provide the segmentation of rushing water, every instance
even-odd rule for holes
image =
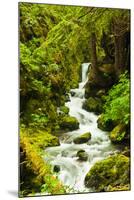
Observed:
[[[92,192],[92,189],[86,188],[84,184],[84,180],[86,175],[89,170],[96,162],[105,158],[109,155],[115,150],[110,141],[107,132],[102,131],[97,128],[97,120],[98,116],[91,112],[88,112],[82,108],[82,105],[85,100],[84,95],[85,90],[84,86],[87,80],[87,75],[90,67],[90,63],[82,63],[82,81],[79,85],[79,88],[74,89],[70,90],[76,94],[73,96],[70,95],[70,101],[65,104],[70,110],[69,115],[76,117],[80,124],[79,129],[69,132],[63,134],[60,139],[60,146],[54,147],[50,147],[45,150],[48,155],[46,159],[49,161],[52,166],[56,165],[60,166],[60,170],[58,173],[58,178],[62,181],[64,185],[70,186],[74,190],[71,192]],[[91,132],[92,136],[90,141],[86,143],[82,144],[74,144],[73,139],[77,137],[86,132]],[[88,155],[88,161],[80,161],[76,155],[79,150],[84,150]]]

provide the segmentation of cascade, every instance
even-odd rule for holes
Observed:
[[[89,67],[91,63],[82,63],[82,81],[83,82],[79,83],[79,88],[74,89],[70,90],[76,93],[72,97],[70,93],[70,101],[66,102],[66,106],[70,109],[69,115],[77,118],[80,124],[79,129],[65,133],[61,136],[60,141],[60,146],[54,147],[49,147],[45,149],[48,155],[44,158],[53,166],[57,165],[60,167],[60,171],[58,173],[58,177],[64,185],[67,185],[73,189],[68,191],[71,193],[86,192],[92,192],[91,188],[85,188],[84,181],[85,177],[89,170],[97,161],[102,160],[112,153],[115,149],[111,143],[107,133],[97,128],[97,118],[99,117],[92,112],[88,112],[82,108],[83,103],[85,99],[84,96],[85,90],[84,86],[87,80],[88,76]],[[91,132],[92,136],[90,141],[86,143],[82,144],[77,144],[73,143],[73,139],[87,132]],[[86,161],[80,161],[77,156],[77,152],[80,150],[84,150],[87,153],[88,157]]]

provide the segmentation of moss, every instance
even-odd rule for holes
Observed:
[[[85,183],[86,187],[90,187],[95,189],[95,191],[105,191],[108,186],[116,187],[119,186],[125,185],[130,183],[130,165],[129,158],[121,154],[117,154],[109,157],[104,160],[97,162],[90,170],[87,174],[85,178]]]
[[[86,100],[85,101],[83,105],[83,108],[88,111],[92,112],[96,112],[94,113],[98,114],[102,112],[102,103],[101,99],[97,98],[90,97]]]
[[[54,136],[51,134],[45,131],[35,131],[35,132],[31,134],[30,139],[28,140],[32,141],[30,142],[36,145],[40,148],[44,149],[45,147],[56,146],[60,145],[58,137]]]
[[[42,158],[41,154],[42,152],[41,147],[45,145],[49,146],[50,143],[47,138],[50,134],[42,135],[41,139],[41,132],[39,132],[39,136],[36,137],[32,136],[32,139],[30,136],[28,132],[23,130],[20,134],[20,138],[21,156],[21,174],[21,180],[20,180],[22,184],[21,186],[20,197],[27,195],[27,193],[37,192],[35,189],[37,185],[38,187],[38,192],[42,192],[41,191],[41,188],[43,184],[47,185],[48,186],[47,191],[48,192],[52,194],[64,194],[65,190],[63,186],[58,179],[54,175],[51,171],[51,166]],[[46,137],[46,141],[44,144],[44,139],[42,140],[45,135]],[[30,179],[30,185],[26,185],[29,181]],[[24,167],[25,169],[24,173],[23,171]],[[28,192],[23,192],[23,191],[27,191]]]
[[[61,106],[60,109],[64,114],[68,114],[69,112],[69,108],[66,106]]]
[[[97,122],[97,124],[98,128],[99,128],[104,131],[111,131],[113,129],[114,125],[113,121],[111,119],[107,120],[104,120],[104,116],[105,115],[101,114],[98,119]]]
[[[88,142],[91,138],[91,134],[92,133],[89,132],[85,133],[74,139],[73,142],[76,144],[80,144]]]
[[[110,132],[110,136],[109,136],[112,142],[115,143],[122,143],[126,138],[126,126],[125,128],[124,124],[119,124]]]
[[[61,120],[60,125],[61,129],[66,130],[74,130],[79,128],[79,124],[78,120],[74,117],[68,116],[64,116]]]
[[[110,184],[105,190],[109,192],[118,191],[126,191],[130,190],[130,184],[124,184],[126,185],[121,185],[112,187]]]

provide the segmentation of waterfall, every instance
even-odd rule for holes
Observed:
[[[91,63],[83,63],[82,66],[82,82],[85,82],[87,79],[88,72],[89,70],[89,65],[90,67]]]
[[[60,141],[60,146],[54,147],[49,147],[45,149],[48,156],[44,158],[53,166],[57,165],[60,166],[60,170],[57,175],[63,184],[73,188],[73,191],[68,191],[69,193],[86,192],[92,192],[91,188],[85,188],[84,181],[85,177],[89,170],[96,162],[105,158],[113,152],[114,148],[111,143],[108,136],[107,132],[105,132],[97,128],[97,120],[98,116],[91,112],[88,112],[82,108],[83,103],[85,100],[84,96],[85,90],[84,85],[87,79],[87,74],[90,63],[82,63],[82,81],[83,82],[79,83],[79,88],[71,90],[76,94],[72,96],[70,94],[70,101],[65,104],[70,109],[69,115],[76,117],[79,122],[79,129],[65,133],[61,136]],[[92,136],[90,141],[86,143],[82,144],[77,144],[73,143],[74,138],[75,138],[86,132],[91,132]],[[77,156],[77,152],[81,149],[85,151],[88,156],[87,161],[80,161]]]

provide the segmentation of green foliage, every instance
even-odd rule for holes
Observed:
[[[123,123],[128,124],[130,120],[130,81],[127,76],[127,73],[120,75],[120,79],[118,83],[119,84],[114,85],[110,90],[108,94],[105,99],[106,99],[106,102],[104,106],[104,119],[106,120],[110,119],[114,121],[117,121]]]
[[[49,194],[53,194],[51,193],[56,194],[64,194],[65,193],[65,189],[63,188],[61,183],[60,183],[58,179],[57,181],[57,177],[53,175],[54,176],[47,176],[45,180],[46,180],[46,183],[41,186],[41,192],[44,193],[42,192],[47,192]]]

